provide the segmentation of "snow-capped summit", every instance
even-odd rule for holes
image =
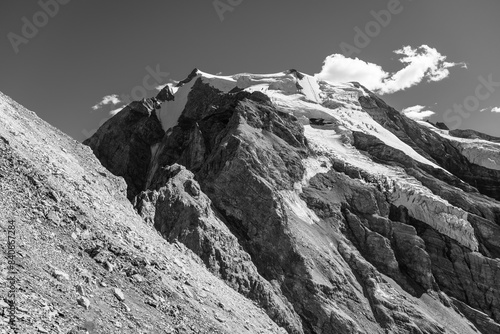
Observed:
[[[296,70],[290,70],[273,74],[251,74],[245,73],[228,76],[221,76],[209,74],[196,69],[185,80],[177,85],[175,95],[175,100],[166,102],[157,113],[165,131],[176,125],[178,119],[185,107],[188,95],[198,78],[203,82],[219,90],[224,93],[228,93],[235,89],[251,92],[257,91],[266,94],[278,109],[293,114],[304,124],[309,124],[309,120],[313,118],[323,119],[336,125],[336,130],[330,130],[342,136],[343,129],[349,131],[361,131],[374,136],[391,146],[401,150],[417,160],[437,168],[440,167],[421,156],[378,123],[363,111],[359,101],[360,96],[369,97],[368,90],[356,83],[348,83],[335,85],[319,80],[313,76],[301,73]],[[311,136],[315,135],[311,131]]]

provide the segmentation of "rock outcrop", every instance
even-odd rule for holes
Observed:
[[[124,178],[128,185],[127,192],[128,197],[131,201],[140,191],[144,190],[144,183],[145,185],[150,162],[155,153],[153,144],[157,143],[164,136],[164,132],[156,115],[143,102],[134,102],[125,108],[100,128],[99,135],[95,135],[88,139],[86,144],[100,148],[94,151],[96,157],[100,160],[103,165],[116,167],[112,171],[115,175],[119,175]]]
[[[166,240],[173,242],[177,241],[181,242],[198,255],[212,273],[223,279],[234,289],[243,295],[256,301],[278,325],[282,326],[290,333],[301,333],[300,319],[286,299],[281,296],[281,292],[260,276],[251,259],[250,255],[242,249],[236,237],[232,234],[221,216],[214,209],[210,200],[201,190],[192,173],[182,166],[176,164],[161,169],[153,182],[155,189],[142,192],[136,197],[135,208],[144,220],[156,228]]]

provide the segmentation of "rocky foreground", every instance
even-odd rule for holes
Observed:
[[[29,329],[40,327],[48,332],[153,333],[500,333],[500,202],[499,139],[469,131],[453,132],[408,119],[358,83],[333,86],[293,70],[272,75],[238,75],[219,78],[196,70],[176,86],[167,86],[154,98],[132,103],[102,126],[83,146],[39,120],[36,116],[2,95],[0,182],[2,222],[14,220],[18,231],[19,325]]]
[[[134,333],[283,333],[264,311],[209,272],[201,260],[180,242],[168,242],[160,236],[152,226],[145,224],[126,198],[127,186],[123,180],[107,171],[94,156],[90,149],[42,121],[34,114],[0,93],[0,245],[2,260],[0,264],[0,333],[15,333],[8,326],[8,308],[7,267],[7,229],[12,222],[15,226],[16,305],[16,321],[21,333]]]

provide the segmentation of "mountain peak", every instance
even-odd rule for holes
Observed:
[[[485,268],[496,268],[500,250],[497,239],[500,234],[500,144],[472,134],[462,138],[424,122],[414,122],[357,82],[331,84],[293,69],[272,74],[211,75],[196,69],[172,91],[174,96],[148,117],[138,117],[127,109],[86,142],[108,169],[127,180],[129,198],[138,212],[168,240],[179,240],[201,258],[214,274],[230,282],[239,281],[237,289],[260,305],[274,321],[291,333],[407,333],[424,323],[429,333],[443,333],[435,314],[447,314],[447,325],[458,333],[474,326],[486,334],[500,329],[496,306],[487,302],[472,305],[465,294],[487,296],[483,286],[493,287],[499,276],[478,274]],[[171,171],[180,167],[187,169],[180,182],[173,179]],[[439,311],[432,311],[418,299],[424,294]],[[242,275],[259,287],[258,291],[234,277]],[[406,309],[407,322],[400,324],[397,309]],[[231,252],[250,261],[238,267]],[[452,303],[467,315],[466,319],[447,308]],[[493,294],[500,301],[500,289],[495,287]],[[344,304],[342,300],[351,299],[354,294],[357,300]]]

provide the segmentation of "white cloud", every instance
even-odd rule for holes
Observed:
[[[500,113],[500,107],[487,107],[489,108],[484,108],[480,110],[480,112],[489,111],[495,113]]]
[[[402,113],[408,117],[415,120],[422,121],[434,115],[436,113],[430,110],[425,110],[426,107],[421,105],[414,105],[416,106],[409,107],[402,110],[401,113]]]
[[[378,65],[366,62],[357,58],[356,59],[348,58],[340,54],[333,54],[326,58],[321,72],[315,75],[318,79],[333,82],[339,82],[358,81],[370,89],[374,89],[380,87],[380,84],[386,79],[388,74]]]
[[[389,94],[404,90],[416,85],[424,81],[430,82],[441,81],[450,75],[449,69],[453,67],[460,66],[467,69],[466,63],[455,63],[445,61],[447,57],[440,54],[437,50],[426,45],[414,49],[408,45],[393,52],[402,57],[398,60],[405,65],[402,69],[394,73],[386,72],[381,66],[358,59],[348,58],[340,54],[334,54],[327,57],[324,62],[321,72],[315,75],[318,79],[333,82],[339,82],[358,81],[369,89],[381,94]]]
[[[108,105],[116,105],[122,103],[118,95],[114,94],[110,95],[108,95],[103,97],[100,102],[92,107],[93,110],[97,110],[102,108],[103,106]]]

